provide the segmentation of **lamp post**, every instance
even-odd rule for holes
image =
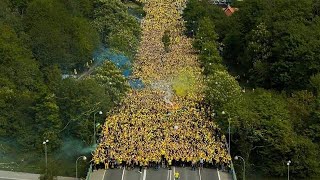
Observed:
[[[81,156],[77,158],[76,163],[76,179],[78,179],[77,172],[77,164],[78,160],[82,157],[84,161],[87,159],[86,156]]]
[[[94,135],[93,142],[94,140],[93,144],[97,143],[96,142],[96,126],[95,119],[95,115],[98,113],[101,115],[103,114],[102,111],[98,111],[98,112],[95,112],[94,115]]]
[[[48,138],[47,140],[43,141],[43,145],[45,146],[45,156],[46,170],[46,176],[47,174],[47,168],[48,170],[47,165],[47,143],[49,142]]]
[[[243,172],[243,180],[245,180],[245,162],[244,158],[243,158],[240,156],[235,156],[234,159],[237,160],[240,158],[241,159],[242,159],[244,165]]]
[[[291,160],[289,160],[288,162],[287,160],[288,172],[288,180],[290,179],[290,176],[289,167],[291,163]]]
[[[230,143],[231,139],[230,126],[231,126],[230,122],[231,124],[230,119],[231,119],[229,113],[228,116],[228,132],[229,136],[228,137],[228,149],[230,157],[231,155],[231,144]],[[224,115],[227,113],[224,111],[222,111],[222,114]]]

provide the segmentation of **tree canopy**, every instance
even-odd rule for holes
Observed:
[[[92,64],[93,55],[102,46],[117,50],[119,54],[127,54],[133,58],[140,33],[138,20],[129,14],[125,5],[119,0],[107,1],[85,0],[0,0],[0,7],[0,131],[0,142],[5,141],[14,144],[17,149],[13,153],[15,158],[21,158],[22,154],[28,154],[24,162],[32,166],[41,161],[38,157],[28,157],[43,150],[43,141],[49,138],[48,151],[50,152],[52,161],[59,161],[57,155],[68,139],[75,139],[87,146],[93,144],[93,115],[98,111],[103,111],[103,115],[96,117],[96,123],[103,123],[106,113],[117,105],[129,88],[127,80],[116,66],[107,59],[102,60],[106,62],[102,66],[95,69],[99,64]],[[82,79],[77,79],[72,72],[75,68],[80,74],[88,69],[89,64],[92,68],[86,77]],[[117,23],[117,27],[102,37],[99,30],[98,21],[104,26],[111,29]],[[66,164],[65,158],[62,164]],[[106,15],[108,9],[110,14]]]
[[[319,174],[319,136],[318,99],[320,86],[319,67],[319,1],[307,0],[298,1],[284,0],[273,0],[269,1],[257,0],[250,0],[235,2],[231,5],[239,9],[231,17],[223,16],[223,11],[211,4],[208,0],[202,1],[190,0],[184,12],[184,16],[187,26],[187,34],[195,38],[194,47],[198,49],[199,59],[203,67],[207,85],[205,100],[213,120],[218,122],[224,132],[228,133],[229,121],[231,125],[231,155],[241,155],[246,159],[247,170],[253,174],[259,173],[269,176],[285,176],[287,172],[286,161],[292,160],[291,176],[301,179],[304,178],[309,179]],[[238,176],[242,171],[241,166],[235,161]]]
[[[31,43],[30,41],[35,58],[45,65],[59,64],[63,67],[74,67],[85,64],[91,57],[98,44],[98,35],[94,28],[90,25],[89,21],[84,18],[77,17],[69,13],[67,8],[63,4],[58,1],[40,0],[35,0],[29,4],[26,15],[26,32],[30,35]]]

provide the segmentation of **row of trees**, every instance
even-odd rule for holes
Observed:
[[[93,113],[102,110],[104,114],[117,104],[128,88],[126,81],[121,72],[111,63],[107,62],[95,70],[92,76],[79,80],[71,78],[62,79],[62,72],[69,72],[75,68],[83,70],[86,63],[90,61],[95,50],[100,46],[105,46],[117,52],[121,52],[132,58],[139,39],[140,31],[138,21],[128,13],[125,5],[119,0],[0,0],[0,121],[0,139],[13,142],[19,145],[20,150],[31,153],[43,150],[42,140],[49,139],[48,151],[53,152],[60,148],[65,138],[76,138],[87,144],[92,144],[93,128]],[[103,123],[105,116],[97,117],[97,122]]]
[[[319,110],[320,105],[319,100],[319,51],[319,4],[310,0],[295,1],[283,0],[266,1],[260,0],[247,0],[234,5],[240,9],[233,16],[227,17],[219,6],[212,5],[207,1],[190,0],[184,14],[187,26],[186,34],[195,38],[194,47],[199,50],[200,59],[207,81],[206,101],[213,112],[212,117],[227,135],[229,122],[231,123],[231,156],[240,155],[245,158],[249,170],[254,174],[258,172],[268,176],[285,176],[287,172],[287,161],[292,160],[291,174],[297,178],[308,178],[319,175],[319,135],[320,131]],[[236,166],[238,175],[242,173],[241,166]]]

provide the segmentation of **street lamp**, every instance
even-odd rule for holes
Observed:
[[[95,119],[95,115],[98,113],[101,115],[104,113],[102,111],[98,111],[98,112],[95,112],[94,115],[94,136],[93,141],[94,139],[94,145],[96,142],[96,126]]]
[[[231,143],[230,145],[231,137],[230,128],[231,130],[230,125],[231,122],[230,121],[231,119],[229,113],[228,115],[228,132],[229,136],[228,139],[228,149],[230,157],[231,155]],[[224,111],[222,111],[222,115],[225,115],[227,113]]]
[[[237,160],[240,158],[241,159],[242,159],[244,165],[243,172],[243,180],[245,180],[245,162],[244,158],[243,158],[240,156],[235,156],[234,159]]]
[[[48,170],[47,165],[47,143],[49,142],[48,138],[47,140],[43,141],[43,145],[45,146],[45,155],[46,169],[46,176],[47,174],[47,168]]]
[[[85,162],[87,158],[85,157],[87,156],[81,156],[77,158],[76,163],[76,179],[78,179],[77,172],[77,164],[78,160],[82,157]]]
[[[287,160],[288,172],[288,180],[289,180],[290,176],[289,171],[289,167],[291,163],[291,160],[289,160],[288,162]]]

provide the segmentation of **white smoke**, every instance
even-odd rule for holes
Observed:
[[[159,81],[154,82],[151,84],[151,88],[154,89],[159,90],[165,92],[164,101],[172,106],[174,104],[171,101],[173,94],[172,86],[171,83],[163,80],[159,80]]]

